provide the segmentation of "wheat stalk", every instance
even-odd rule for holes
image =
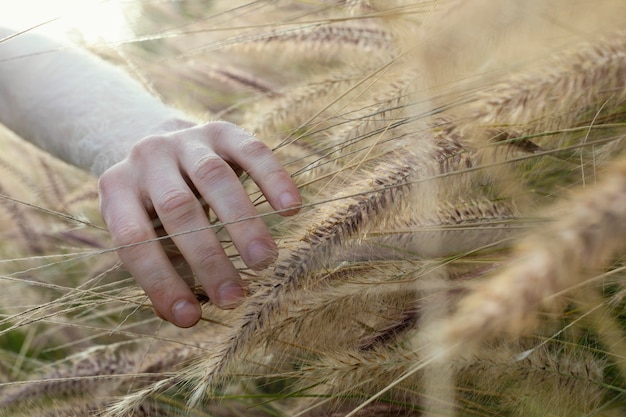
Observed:
[[[607,167],[607,161],[622,147],[624,92],[624,31],[597,38],[588,10],[598,7],[598,22],[619,21],[623,5],[581,2],[566,8],[573,27],[585,28],[584,42],[552,59],[535,59],[579,37],[536,24],[545,16],[558,19],[559,0],[549,4],[477,1],[473,3],[369,0],[314,3],[273,2],[192,4],[196,18],[185,17],[165,4],[164,18],[192,24],[144,37],[161,41],[177,62],[196,60],[160,74],[138,52],[136,66],[155,77],[157,86],[167,91],[173,73],[208,91],[211,84],[196,71],[209,71],[209,78],[229,80],[222,90],[259,103],[237,107],[246,126],[267,140],[297,179],[306,201],[298,218],[271,226],[282,250],[278,262],[266,272],[248,275],[250,298],[230,315],[205,305],[203,322],[188,345],[169,328],[138,342],[140,349],[131,353],[112,344],[74,357],[85,369],[76,371],[68,360],[32,384],[9,383],[3,411],[23,415],[222,415],[385,416],[445,413],[467,415],[589,415],[623,405],[623,377],[611,369],[622,353],[623,274],[597,275],[623,250],[626,167],[623,158]],[[2,335],[16,334],[36,326],[71,326],[80,335],[61,346],[70,351],[92,343],[120,321],[118,302],[130,306],[116,337],[131,338],[141,334],[141,298],[103,280],[113,272],[84,274],[95,279],[82,286],[45,284],[48,257],[43,268],[24,267],[20,275],[33,274],[30,290],[62,291],[60,299],[11,308],[3,321]],[[53,233],[64,242],[98,248],[88,260],[113,249],[93,228]],[[51,200],[67,210],[91,210],[91,193],[66,196],[70,187],[54,178]],[[599,297],[587,299],[568,289],[584,287],[591,280],[604,283],[613,311]],[[536,209],[564,195],[561,189],[583,182],[590,189],[572,194],[560,208]],[[98,398],[78,395],[72,384],[100,389]],[[527,232],[508,259],[506,249],[521,228]],[[529,34],[549,45],[538,54],[527,41]],[[545,310],[567,325],[562,329],[538,315]],[[527,336],[529,327],[537,336],[504,343],[507,336]],[[23,399],[36,399],[33,411],[20,406]],[[23,175],[22,186],[37,184],[32,175]],[[217,108],[220,97],[199,97]],[[315,62],[314,77],[300,69]],[[581,308],[581,312],[561,309],[564,303]],[[6,285],[19,281],[19,274],[5,278]],[[105,320],[110,327],[93,325],[90,320]],[[22,356],[23,362],[37,369],[37,362]],[[198,407],[183,409],[188,398]]]

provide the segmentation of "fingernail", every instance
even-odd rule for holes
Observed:
[[[225,309],[231,309],[237,307],[242,301],[245,294],[243,289],[240,285],[233,283],[226,283],[219,288],[218,294],[219,300],[218,304],[220,308]]]
[[[285,193],[281,194],[279,199],[281,206],[282,209],[287,209],[294,208],[298,207],[301,203],[300,198],[288,192],[283,192]]]
[[[181,300],[175,304],[173,310],[173,314],[176,321],[176,325],[180,327],[190,327],[197,323],[201,316],[201,312],[199,306],[190,302],[187,300]]]
[[[248,255],[250,263],[250,267],[254,269],[263,269],[270,265],[276,258],[278,254],[277,248],[273,242],[269,243],[265,241],[252,241],[248,247]]]

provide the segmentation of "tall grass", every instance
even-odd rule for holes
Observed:
[[[245,268],[218,221],[215,227],[249,287],[249,297],[237,310],[225,312],[213,307],[200,287],[194,288],[203,304],[203,320],[192,329],[180,330],[154,317],[148,301],[121,266],[98,213],[95,179],[59,162],[2,131],[0,206],[3,227],[0,311],[0,415],[15,416],[416,416],[620,416],[626,412],[623,242],[626,235],[626,167],[622,154],[626,90],[626,6],[615,0],[489,1],[189,1],[131,3],[142,10],[133,38],[123,43],[86,45],[95,52],[125,67],[165,100],[203,119],[220,118],[236,122],[266,140],[292,174],[305,199],[300,214],[286,221],[278,218],[245,175],[241,178],[281,247],[277,263],[258,273]]]

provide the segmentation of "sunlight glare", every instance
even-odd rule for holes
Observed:
[[[131,0],[0,0],[0,25],[17,30],[23,30],[43,24],[37,31],[56,38],[76,40],[77,36],[79,40],[90,44],[104,42],[108,43],[126,40],[133,36],[127,18],[127,14],[136,2]]]

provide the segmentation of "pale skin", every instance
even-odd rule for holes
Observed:
[[[157,215],[167,234],[175,235],[172,240],[213,303],[222,308],[234,308],[245,297],[245,287],[238,272],[226,254],[213,230],[198,197],[202,197],[224,224],[245,264],[254,269],[264,269],[276,259],[277,249],[271,235],[240,182],[237,173],[244,170],[258,184],[273,208],[287,215],[296,213],[301,202],[298,190],[285,169],[263,142],[233,124],[222,122],[196,123],[184,114],[167,106],[149,94],[129,76],[111,65],[75,48],[32,34],[11,37],[16,31],[0,29],[0,66],[0,121],[21,136],[71,163],[89,170],[99,177],[100,209],[122,262],[146,293],[158,315],[180,327],[192,327],[201,317],[200,305],[186,282],[178,274],[159,241],[150,241],[157,237],[153,221]]]

